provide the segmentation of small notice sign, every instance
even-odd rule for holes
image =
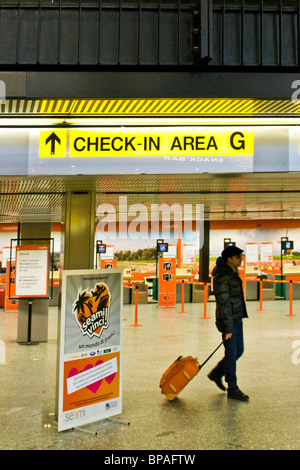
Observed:
[[[16,247],[16,259],[15,288],[15,296],[21,298],[48,297],[49,272],[48,268],[49,258],[49,247],[44,245],[33,245],[27,246],[23,245]]]

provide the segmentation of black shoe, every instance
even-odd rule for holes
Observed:
[[[217,378],[213,377],[212,373],[208,374],[207,376],[211,381],[215,382],[218,387],[223,391],[227,390],[226,389],[222,382],[222,379],[221,378]]]
[[[249,400],[249,396],[245,394],[240,390],[238,390],[238,391],[234,393],[229,393],[228,391],[228,398],[229,398],[242,401],[247,401]]]

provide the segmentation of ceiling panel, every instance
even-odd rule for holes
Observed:
[[[138,99],[102,99],[98,98],[84,99],[71,98],[61,99],[17,99],[9,98],[0,107],[0,115],[41,116],[77,117],[82,116],[93,117],[136,116],[140,117],[153,116],[195,116],[213,116],[224,117],[233,116],[280,117],[286,116],[299,117],[300,111],[299,100],[283,99],[246,99],[235,98],[231,99],[223,98],[166,98],[156,99],[152,98]]]
[[[128,211],[133,204],[143,204],[150,215],[152,204],[159,204],[178,205],[177,210],[184,211],[184,205],[191,205],[194,213],[196,209],[196,204],[204,204],[206,220],[260,219],[287,218],[300,218],[300,173],[254,173],[249,174],[221,174],[183,175],[85,176],[40,178],[36,177],[0,178],[0,222],[45,221],[57,222],[62,220],[64,194],[68,191],[85,191],[94,190],[96,194],[96,210],[102,204],[110,204],[112,209],[118,214],[120,210],[124,210],[124,200]],[[130,209],[138,211],[138,206]],[[119,205],[123,201],[123,208]]]

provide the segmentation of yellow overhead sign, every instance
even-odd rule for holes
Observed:
[[[48,132],[42,131],[40,138],[40,157],[120,157],[201,156],[234,156],[253,155],[254,147],[253,130],[239,128],[183,127],[148,127],[130,128],[123,128],[72,129]]]

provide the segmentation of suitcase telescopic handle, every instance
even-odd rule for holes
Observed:
[[[214,355],[217,350],[221,347],[225,340],[223,340],[217,347],[209,356],[200,366],[199,364],[199,370],[207,363],[210,358]]]

